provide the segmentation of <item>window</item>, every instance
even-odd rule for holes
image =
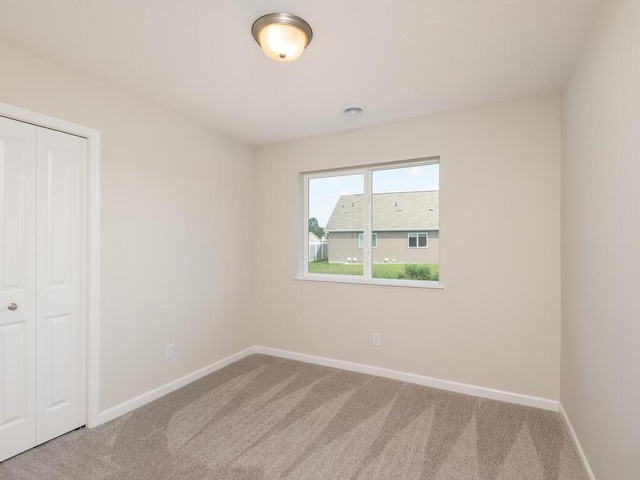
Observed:
[[[417,232],[419,233],[408,233],[408,248],[428,248],[428,233],[424,232],[423,233]]]
[[[358,240],[359,248],[364,248],[364,234],[360,232]],[[377,233],[373,233],[372,236],[372,248],[377,248]]]
[[[301,222],[303,226],[299,254],[300,260],[298,278],[308,280],[395,285],[438,287],[440,283],[439,252],[439,159],[420,160],[301,174],[303,205]]]

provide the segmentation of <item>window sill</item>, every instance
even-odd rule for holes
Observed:
[[[348,284],[378,286],[391,287],[412,288],[443,291],[445,286],[438,282],[432,281],[406,280],[373,279],[355,278],[350,276],[336,275],[310,275],[308,276],[298,276],[294,277],[294,281],[314,282],[340,284]]]

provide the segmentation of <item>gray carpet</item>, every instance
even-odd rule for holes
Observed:
[[[412,384],[261,355],[252,355],[158,400],[95,429],[77,430],[0,464],[0,479],[79,479],[154,479],[269,480],[273,479],[408,480],[587,480],[558,414],[540,410],[446,392]]]

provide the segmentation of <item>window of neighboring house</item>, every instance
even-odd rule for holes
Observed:
[[[358,240],[358,246],[360,249],[364,248],[364,234],[360,232]],[[372,236],[372,248],[377,248],[377,233],[373,233]]]
[[[440,287],[439,248],[439,158],[427,159],[316,172],[300,173],[302,195],[300,259],[297,279],[406,286]],[[385,239],[378,245],[378,235]]]
[[[428,233],[424,232],[418,232],[416,233],[408,233],[408,248],[428,248]]]

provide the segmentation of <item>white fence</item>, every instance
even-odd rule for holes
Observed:
[[[309,243],[309,250],[308,255],[309,261],[325,259],[328,258],[328,242],[317,243]]]

